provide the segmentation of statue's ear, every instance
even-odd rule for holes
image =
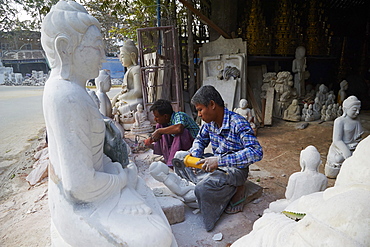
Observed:
[[[135,52],[131,52],[130,55],[133,65],[137,65],[137,56]]]
[[[70,54],[69,49],[69,38],[63,35],[59,35],[55,40],[55,47],[57,55],[58,56],[61,67],[61,71],[60,71],[62,79],[69,79],[72,60],[72,54]]]

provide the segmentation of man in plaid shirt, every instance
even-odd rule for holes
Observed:
[[[203,163],[202,169],[208,172],[206,176],[196,184],[195,192],[199,206],[203,215],[203,219],[207,231],[212,230],[216,222],[224,211],[227,213],[236,213],[243,210],[243,203],[245,200],[245,183],[247,179],[249,170],[249,165],[262,159],[263,155],[262,148],[257,140],[249,123],[245,118],[238,114],[230,111],[225,107],[223,99],[217,90],[213,86],[207,85],[200,88],[192,98],[191,103],[195,105],[199,117],[205,122],[201,127],[200,131],[193,143],[192,147],[189,151],[192,156],[202,158],[206,147],[211,143],[214,156],[202,159],[197,163]]]

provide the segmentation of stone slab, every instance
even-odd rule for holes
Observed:
[[[182,222],[185,220],[185,207],[184,203],[180,200],[176,198],[170,196],[166,196],[164,197],[157,197],[157,199],[170,225]]]
[[[226,54],[247,53],[247,42],[242,40],[242,38],[228,39],[223,38],[225,37],[220,36],[218,39],[212,42],[207,43],[203,44],[200,48],[200,55],[202,60],[205,56],[212,56],[218,54]]]
[[[245,183],[246,188],[246,192],[247,196],[245,202],[246,203],[248,203],[262,196],[263,188],[260,186],[248,180]]]
[[[218,80],[217,78],[213,77],[208,77],[203,81],[203,85],[210,85],[214,86],[221,95],[228,109],[232,111],[234,106],[234,101],[237,84],[237,80],[230,79],[226,81],[222,80]]]
[[[274,88],[270,87],[271,88],[268,88],[266,95],[265,115],[264,118],[264,125],[272,125],[272,115],[273,111],[274,97]]]

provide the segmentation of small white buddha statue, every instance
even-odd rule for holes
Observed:
[[[342,163],[349,157],[350,157],[361,139],[363,131],[360,121],[357,117],[359,113],[361,107],[361,103],[356,96],[351,96],[343,101],[343,115],[335,119],[334,123],[333,132],[333,140],[328,152],[326,165],[325,166],[325,175],[330,178],[336,178],[339,171]]]
[[[139,134],[153,132],[153,127],[147,117],[147,113],[144,110],[142,105],[140,104],[137,105],[137,110],[134,114],[135,121],[133,125],[132,126],[131,130],[133,134]]]
[[[266,209],[265,212],[280,212],[284,210],[290,203],[303,196],[316,192],[325,190],[327,187],[328,180],[325,175],[319,172],[319,167],[322,162],[320,153],[318,151],[314,146],[310,145],[300,152],[300,161],[301,171],[293,173],[289,178],[285,194],[286,199],[281,199],[274,202],[270,203],[269,209]]]
[[[111,102],[108,96],[107,97],[107,92],[109,92],[111,88],[111,78],[109,73],[105,70],[100,70],[99,75],[95,80],[95,84],[97,89],[96,94],[100,101],[100,105],[99,109],[102,114],[107,117],[112,118],[113,116],[112,111],[112,107]]]
[[[252,109],[248,108],[248,101],[245,99],[241,99],[239,103],[239,108],[234,109],[234,111],[242,116],[247,119],[251,126],[254,131],[255,135],[257,130],[256,127],[256,126],[254,122],[254,115],[253,117]]]

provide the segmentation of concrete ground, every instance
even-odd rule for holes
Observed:
[[[263,193],[261,197],[245,205],[243,212],[232,215],[223,214],[212,232],[206,232],[203,226],[201,213],[194,214],[192,209],[185,207],[185,220],[171,226],[179,247],[213,246],[218,247],[228,246],[236,240],[252,230],[253,222],[261,216],[264,209],[268,207],[269,203],[277,199],[284,198],[285,188],[289,177],[292,173],[300,171],[299,160],[300,151],[309,145],[314,145],[320,153],[324,164],[331,141],[333,122],[311,122],[307,128],[302,130],[296,130],[296,123],[274,119],[272,127],[259,128],[257,137],[264,150],[264,158],[259,162],[251,166],[249,179],[263,188]],[[49,230],[50,220],[48,203],[47,179],[33,186],[29,186],[25,180],[26,176],[32,171],[34,162],[33,156],[39,143],[43,141],[44,136],[43,123],[43,118],[42,122],[25,128],[26,134],[20,135],[22,138],[12,133],[1,133],[15,137],[11,139],[6,139],[7,144],[2,140],[1,152],[2,162],[7,162],[7,157],[11,160],[11,165],[4,165],[0,170],[0,246],[50,246],[50,234]],[[149,166],[155,157],[150,150],[145,152],[132,154],[132,158],[138,166],[139,174],[152,189],[162,187],[162,184],[154,180],[148,173]],[[365,131],[363,137],[370,135],[370,111],[361,111],[360,116]],[[8,150],[5,145],[10,145],[9,147],[23,147],[19,153],[10,156],[6,156]],[[222,239],[218,241],[211,239],[218,233],[222,233]],[[6,128],[1,132],[14,131],[9,123]],[[128,141],[133,141],[135,137],[127,133]],[[25,121],[23,126],[27,126],[28,121],[34,121],[24,118],[20,119]],[[3,109],[2,92],[0,87],[0,102]],[[333,186],[335,179],[329,179],[329,186]],[[19,111],[27,111],[27,106],[23,105]],[[13,104],[21,103],[15,99]],[[319,169],[323,173],[323,164]],[[22,139],[24,135],[27,139]],[[29,133],[32,137],[28,137]]]

